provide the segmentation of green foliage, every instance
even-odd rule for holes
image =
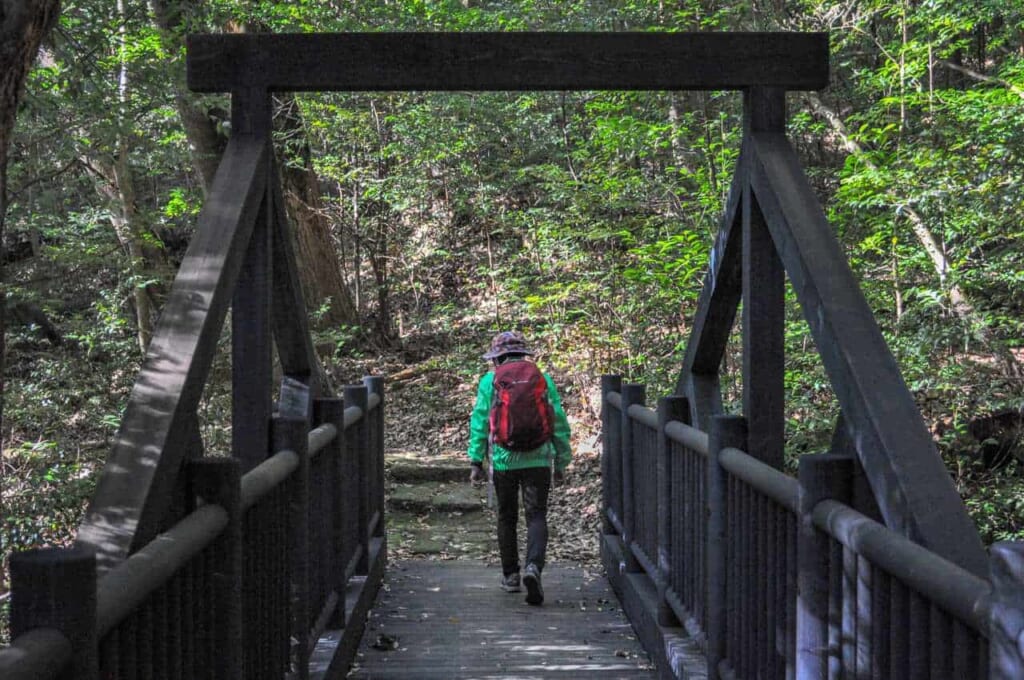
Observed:
[[[512,326],[526,330],[543,353],[542,361],[587,393],[605,371],[648,383],[651,397],[673,390],[738,153],[741,131],[739,94],[711,92],[453,93],[303,94],[296,99],[303,127],[277,136],[278,156],[299,165],[309,151],[345,279],[358,303],[362,325],[318,329],[314,342],[328,364],[374,360],[387,351],[472,384],[480,370],[479,352],[491,332]],[[979,444],[966,434],[972,416],[1024,403],[1024,387],[1002,362],[1024,346],[1024,68],[1020,12],[1000,2],[855,3],[803,0],[791,18],[748,3],[575,0],[460,0],[338,3],[212,1],[179,5],[184,32],[244,27],[273,31],[410,30],[627,30],[634,31],[811,29],[831,31],[833,84],[822,97],[842,128],[792,94],[789,130],[885,335],[987,539],[1020,534],[1019,469],[984,476],[969,461]],[[8,268],[12,296],[41,302],[70,340],[64,349],[44,348],[30,331],[11,332],[4,458],[18,484],[4,484],[5,548],[68,539],[123,408],[138,362],[133,295],[141,286],[159,297],[190,236],[204,193],[175,104],[184,55],[155,27],[144,3],[119,16],[113,3],[66,1],[59,29],[31,75],[11,154],[7,245],[32,242],[38,252]],[[786,383],[788,460],[827,448],[839,409],[792,291],[787,294]],[[166,267],[143,267],[128,256],[124,235],[115,229],[124,207],[106,170],[125,145],[144,245],[167,256]],[[227,366],[217,364],[201,408],[207,443],[217,450],[228,448]],[[742,394],[739,334],[733,334],[722,371],[726,407],[736,411]],[[222,133],[228,128],[225,98],[209,96],[199,107]],[[940,271],[922,244],[920,226],[932,235],[947,263]],[[372,330],[384,314],[398,339],[388,346]],[[429,399],[455,398],[449,385],[432,385]],[[971,311],[956,308],[953,291],[961,292]]]

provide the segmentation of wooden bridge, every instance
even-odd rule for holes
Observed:
[[[786,91],[824,88],[828,79],[828,42],[823,34],[385,34],[193,36],[189,43],[189,84],[196,91],[232,93],[232,137],[148,353],[75,547],[26,552],[12,556],[12,645],[0,651],[0,675],[4,680],[66,678],[274,678],[341,677],[347,672],[386,571],[383,469],[384,379],[374,377],[330,395],[312,350],[271,143],[270,92],[282,90],[433,90],[734,89],[745,98],[742,149],[676,391],[648,408],[644,386],[603,377],[603,527],[599,539],[608,581],[662,678],[1024,678],[1024,544],[982,546],[785,135]],[[801,457],[798,478],[782,472],[784,423],[784,278],[789,275],[842,410],[829,452]],[[230,457],[204,456],[196,409],[229,307],[232,313],[233,444]],[[509,667],[502,673],[441,663],[446,649],[462,655],[469,646],[457,638],[432,640],[433,654],[370,677],[640,677],[596,662]],[[717,372],[741,300],[743,339],[743,414],[723,415]],[[495,618],[474,625],[501,630],[511,613],[486,599],[505,595],[494,589],[474,591],[474,606],[445,603]],[[530,610],[533,627],[595,625],[552,606]],[[456,618],[438,607],[410,597],[409,606]],[[284,378],[273,385],[273,344]]]

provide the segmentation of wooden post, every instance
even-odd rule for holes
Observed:
[[[358,483],[354,487],[359,496],[357,523],[357,544],[361,550],[355,573],[361,575],[368,574],[369,568],[369,538],[368,525],[370,517],[367,465],[370,454],[368,450],[369,416],[367,412],[368,400],[368,391],[366,385],[345,385],[343,392],[345,407],[358,407],[361,411],[362,415],[358,421],[349,428],[347,442],[352,445],[348,447],[345,456],[354,456],[357,462]]]
[[[332,561],[334,568],[334,589],[338,599],[338,604],[328,624],[330,628],[338,629],[345,625],[345,596],[346,590],[345,567],[342,558],[344,554],[344,502],[342,476],[342,456],[344,452],[342,442],[344,427],[344,402],[340,397],[317,398],[314,402],[314,421],[315,425],[330,424],[335,426],[337,434],[320,455],[330,457],[330,487],[332,491],[329,511],[333,514],[331,525]]]
[[[643,570],[634,555],[632,545],[635,539],[635,504],[633,484],[634,439],[632,421],[628,412],[632,404],[644,405],[645,401],[645,386],[641,384],[624,384],[621,389],[621,432],[622,490],[622,534],[625,556],[625,571],[635,573]]]
[[[272,353],[272,238],[274,214],[269,192],[265,192],[247,247],[232,302],[232,454],[242,462],[243,472],[252,469],[266,458],[269,450],[269,424],[271,415]],[[269,96],[266,91],[248,89],[232,93],[232,134],[264,138],[269,145],[270,123]],[[262,171],[269,175],[274,155],[270,153]]]
[[[292,582],[292,635],[296,641],[293,661],[300,680],[308,679],[308,641],[311,624],[310,612],[309,517],[309,482],[308,421],[304,418],[275,416],[272,423],[273,451],[293,450],[299,457],[299,466],[293,473],[290,483],[290,516],[289,521]]]
[[[613,498],[621,497],[621,474],[615,475],[612,469],[621,469],[621,418],[615,416],[607,401],[609,393],[621,391],[622,379],[620,375],[603,375],[601,379],[602,454],[601,459],[602,497],[602,534],[611,535],[617,533],[608,515],[609,509],[614,508]]]
[[[69,548],[44,548],[11,554],[10,562],[12,589],[10,619],[12,639],[34,628],[51,628],[59,631],[71,642],[72,661],[60,676],[61,680],[96,680],[99,676],[99,662],[96,626],[96,558],[94,552],[84,547],[77,546]]]
[[[1024,541],[1004,541],[992,545],[990,555],[990,579],[993,590],[993,604],[990,615],[989,670],[991,680],[1010,680],[1024,677]]]
[[[784,410],[784,374],[785,272],[750,183],[746,182],[743,189],[742,214],[743,374],[743,410],[748,422],[748,454],[778,469],[783,468],[785,419]],[[785,132],[785,91],[778,88],[752,87],[744,92],[744,132]]]
[[[210,632],[215,639],[217,677],[229,680],[240,680],[244,677],[243,663],[242,544],[242,514],[240,500],[240,461],[227,458],[208,458],[189,461],[188,474],[195,496],[208,503],[219,505],[228,512],[228,524],[216,542],[215,571],[211,576],[215,592],[216,629]]]
[[[707,670],[709,680],[719,680],[721,676],[719,666],[725,659],[725,638],[727,630],[726,596],[729,585],[726,579],[726,477],[727,473],[719,461],[719,455],[723,448],[737,448],[745,450],[747,430],[746,420],[738,416],[714,416],[712,420],[709,436],[709,456],[707,468],[707,495],[708,511],[706,565]]]
[[[854,466],[852,458],[843,454],[804,455],[799,459],[800,505],[797,552],[798,567],[797,582],[798,593],[796,631],[797,646],[796,675],[801,678],[829,678],[829,666],[839,667],[838,648],[832,649],[829,633],[830,569],[830,538],[812,525],[811,514],[820,501],[830,499],[849,504]]]
[[[370,394],[377,394],[380,400],[373,412],[368,425],[372,430],[369,440],[373,442],[373,450],[368,452],[373,479],[369,480],[372,491],[372,509],[370,513],[371,518],[374,513],[378,513],[378,520],[372,536],[380,537],[385,535],[385,503],[384,480],[384,434],[385,430],[384,413],[384,378],[379,376],[365,376],[363,382]]]
[[[690,422],[689,401],[684,397],[670,396],[661,398],[658,403],[658,437],[659,441],[658,454],[658,549],[656,558],[659,600],[658,607],[658,624],[664,626],[680,626],[681,623],[666,599],[666,594],[670,586],[673,565],[671,565],[673,522],[678,521],[682,514],[682,508],[672,508],[671,503],[671,487],[674,467],[677,463],[672,458],[672,443],[665,431],[666,425],[672,421]]]

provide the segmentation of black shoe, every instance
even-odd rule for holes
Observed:
[[[532,563],[527,565],[522,581],[527,590],[526,602],[531,605],[538,605],[542,604],[544,600],[544,596],[539,569]]]
[[[520,575],[517,571],[513,573],[502,577],[501,587],[504,591],[510,593],[516,593],[521,592],[521,586]]]

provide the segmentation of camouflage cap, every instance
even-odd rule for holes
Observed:
[[[482,356],[486,360],[494,359],[509,354],[514,354],[533,355],[534,352],[528,349],[524,335],[518,331],[505,331],[499,333],[493,338],[490,350]]]

